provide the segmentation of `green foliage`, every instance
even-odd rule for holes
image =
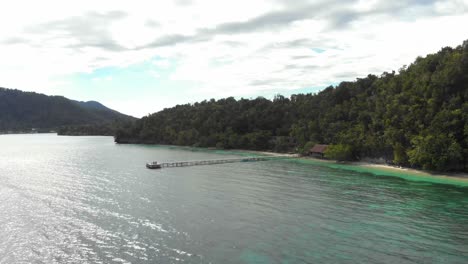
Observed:
[[[57,134],[60,135],[76,136],[91,135],[97,135],[112,136],[115,132],[113,128],[110,124],[105,124],[107,125],[94,125],[72,126],[64,126],[58,129]]]
[[[335,145],[330,145],[325,151],[325,158],[331,159],[339,161],[349,161],[354,159],[353,154],[352,147],[349,145],[342,144],[339,144]]]
[[[408,157],[404,148],[401,143],[396,143],[393,149],[393,163],[399,165],[403,165],[403,166],[408,164]]]
[[[454,48],[445,48],[424,58],[418,58],[411,65],[402,67],[398,72],[384,73],[380,76],[371,75],[353,82],[342,82],[336,87],[329,87],[316,94],[296,94],[288,98],[278,95],[272,100],[262,98],[237,100],[233,98],[205,101],[193,104],[179,105],[147,116],[116,132],[115,141],[123,143],[127,142],[188,145],[244,149],[306,152],[313,145],[309,142],[337,145],[330,150],[338,150],[328,154],[343,160],[365,158],[383,158],[397,164],[437,170],[468,170],[468,44]]]
[[[274,138],[273,141],[272,146],[273,144],[273,150],[276,152],[287,152],[295,146],[294,142],[291,139],[291,137],[283,136],[278,136]]]
[[[409,160],[412,165],[422,166],[422,169],[443,171],[454,170],[459,170],[463,168],[463,148],[451,137],[446,135],[441,134],[437,135],[417,136],[411,142],[413,147],[408,152]]]
[[[317,142],[308,141],[310,142],[308,142],[298,149],[299,154],[304,155],[308,155],[310,150],[316,143]]]

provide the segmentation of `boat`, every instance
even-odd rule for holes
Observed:
[[[159,164],[155,161],[153,162],[146,163],[146,167],[149,169],[161,169],[161,164]]]

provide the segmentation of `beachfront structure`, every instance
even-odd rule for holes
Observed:
[[[309,155],[317,158],[324,158],[324,156],[325,152],[328,147],[328,145],[318,144],[314,145],[311,149],[310,148]]]

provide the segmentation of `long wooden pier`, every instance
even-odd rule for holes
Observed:
[[[177,167],[182,167],[193,166],[206,165],[223,164],[227,163],[248,162],[266,161],[271,160],[278,159],[291,158],[288,156],[269,156],[267,157],[263,156],[261,157],[246,157],[242,158],[222,159],[208,160],[188,161],[166,162],[160,163],[154,162],[146,163],[146,167],[150,169],[170,168]]]

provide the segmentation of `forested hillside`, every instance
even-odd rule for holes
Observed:
[[[58,129],[64,126],[76,126],[89,125],[99,126],[112,123],[120,120],[125,121],[135,119],[108,108],[97,102],[92,101],[88,102],[81,102],[70,100],[61,96],[49,96],[32,92],[25,92],[18,90],[0,88],[0,132],[15,131],[29,131],[33,128],[40,130]]]
[[[117,143],[150,143],[184,145],[208,147],[285,151],[303,151],[315,143],[334,144],[336,149],[343,149],[349,152],[349,159],[360,159],[366,157],[383,158],[395,164],[442,171],[459,171],[468,169],[468,41],[453,49],[448,47],[423,58],[419,57],[409,67],[402,67],[398,72],[384,73],[380,76],[371,75],[353,82],[343,82],[336,87],[329,87],[316,94],[304,94],[292,95],[289,99],[279,95],[272,100],[262,98],[237,100],[230,98],[176,106],[145,117],[117,132],[115,139]]]

